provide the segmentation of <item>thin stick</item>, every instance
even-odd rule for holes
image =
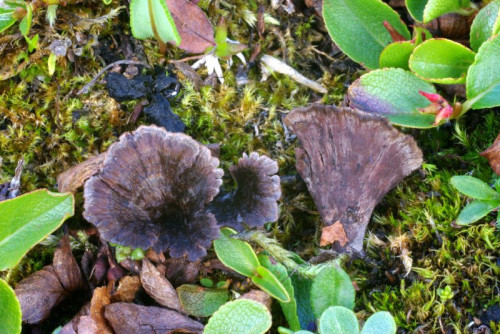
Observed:
[[[89,91],[96,83],[100,76],[110,69],[117,65],[123,65],[121,64],[132,65],[140,65],[144,66],[148,68],[152,68],[146,63],[141,61],[131,60],[119,60],[108,65],[99,71],[96,76],[79,91],[78,90],[77,95],[85,94],[89,92]]]
[[[197,60],[202,58],[206,55],[203,54],[203,55],[192,56],[177,60],[168,60],[168,63],[177,63],[184,62],[192,60]]]

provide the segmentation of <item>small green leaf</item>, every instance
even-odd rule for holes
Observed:
[[[442,15],[453,12],[457,12],[462,14],[466,14],[470,8],[470,0],[427,0],[423,14],[423,22],[427,23],[436,18]]]
[[[197,317],[206,317],[210,316],[229,300],[229,293],[227,288],[205,288],[200,286],[188,284],[185,284],[180,286],[176,289],[181,303],[184,309],[191,315]]]
[[[30,53],[34,51],[38,48],[39,35],[37,34],[32,38],[31,39],[27,36],[24,36],[25,39],[28,45],[28,50]]]
[[[359,334],[359,324],[357,319],[354,313],[350,309],[340,306],[334,306],[327,308],[323,313],[320,318],[319,325],[319,333],[324,334]]]
[[[22,34],[22,35],[27,36],[31,28],[32,23],[33,13],[32,7],[31,5],[27,5],[26,8],[27,12],[26,14],[21,21],[19,27]]]
[[[5,333],[14,334],[21,333],[21,320],[22,320],[20,304],[13,290],[4,280],[0,279],[0,333]]]
[[[74,197],[70,194],[64,194],[54,193],[41,189],[21,196],[16,198],[0,202],[0,249],[0,272],[16,265],[26,253],[31,248],[62,225],[63,222],[74,214]]]
[[[205,287],[210,288],[212,288],[214,285],[214,283],[212,279],[208,278],[201,278],[200,280],[200,284]],[[225,282],[221,282],[224,284],[225,284]]]
[[[327,30],[335,43],[345,54],[355,61],[370,69],[378,68],[380,55],[384,48],[393,41],[391,36],[384,26],[384,21],[388,21],[393,28],[407,39],[410,39],[410,34],[407,27],[401,20],[399,16],[391,7],[379,0],[324,0],[323,5],[323,16]]]
[[[368,318],[364,325],[362,329],[361,334],[395,334],[397,330],[397,327],[393,317],[390,313],[385,311],[381,311],[374,314]]]
[[[266,268],[262,266],[256,268],[257,275],[251,276],[251,281],[271,296],[281,302],[286,303],[290,301],[290,297],[284,287],[278,279]]]
[[[5,2],[3,7],[0,7],[0,33],[4,31],[14,24],[17,20],[18,19],[14,18],[12,14],[14,13],[17,7],[18,6],[9,2]]]
[[[463,105],[470,104],[472,109],[480,109],[500,106],[500,66],[497,65],[500,64],[500,33],[482,44],[478,51],[474,62],[470,67],[467,75],[466,88],[468,101]]]
[[[355,291],[349,276],[344,270],[337,265],[333,265],[325,268],[314,278],[311,289],[311,304],[316,318],[319,318],[325,310],[331,306],[342,306],[349,309],[353,309],[355,304]]]
[[[130,4],[130,21],[132,33],[135,38],[142,39],[152,38],[153,37],[164,43],[172,41],[177,45],[179,45],[181,40],[173,19],[169,10],[164,0],[132,0]]]
[[[296,273],[291,276],[292,283],[294,290],[294,298],[297,304],[297,314],[300,324],[301,328],[312,328],[312,326],[315,326],[316,320],[314,313],[311,306],[310,297],[310,293],[312,284],[312,280],[307,277],[303,277]]]
[[[461,211],[456,221],[457,225],[468,225],[472,223],[477,221],[485,216],[494,209],[500,206],[500,200],[486,201],[477,200],[470,203]]]
[[[474,61],[475,53],[461,44],[445,39],[430,39],[417,46],[414,51],[409,60],[409,66],[412,72],[421,78],[427,81],[444,84],[450,84],[465,83],[467,71],[470,66]]]
[[[426,107],[430,104],[428,100],[419,94],[419,90],[430,93],[435,93],[435,88],[430,84],[418,78],[410,72],[395,68],[390,68],[372,71],[362,76],[351,85],[348,90],[348,95],[351,106],[370,113],[374,113],[386,117],[393,123],[398,125],[419,128],[429,128],[433,127],[434,115],[421,113],[418,109]]]
[[[395,42],[388,45],[382,52],[380,56],[379,65],[380,68],[393,67],[397,68],[401,68],[407,70],[409,69],[408,63],[410,56],[415,48],[415,45],[410,41],[402,41],[400,42]]]
[[[272,320],[269,310],[263,305],[252,300],[240,299],[225,304],[219,308],[209,320],[204,330],[204,334],[238,333],[239,334],[262,334],[267,332],[271,326]]]
[[[55,73],[57,57],[54,53],[50,53],[49,57],[48,58],[48,72],[51,77],[54,73]]]
[[[488,39],[495,34],[494,31],[500,28],[500,0],[494,0],[488,4],[488,5],[481,9],[475,18],[471,26],[470,33],[470,44],[472,49],[477,52],[480,46]]]
[[[280,263],[272,263],[268,255],[262,253],[257,256],[261,265],[271,271],[282,284],[286,290],[290,298],[290,302],[283,302],[279,301],[281,308],[290,328],[294,331],[300,330],[300,324],[299,319],[297,313],[297,303],[295,297],[294,290],[291,279],[286,268]]]
[[[423,16],[425,7],[428,1],[429,0],[405,0],[405,2],[407,9],[410,14],[416,21],[421,22],[423,21]]]
[[[220,238],[214,241],[214,248],[218,258],[223,264],[241,274],[248,277],[254,276],[256,274],[256,270],[260,265],[257,256],[251,247],[248,243],[229,237],[232,235],[237,233],[233,230],[228,228],[222,228]]]
[[[451,184],[456,188],[463,194],[467,196],[475,199],[484,200],[490,200],[500,198],[500,194],[495,191],[484,182],[474,177],[465,175],[463,176],[453,176],[450,180]]]
[[[143,250],[141,248],[137,248],[133,250],[130,255],[131,260],[138,261],[136,260],[141,260],[143,259],[145,255]]]

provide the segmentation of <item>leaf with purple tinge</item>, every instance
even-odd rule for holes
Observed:
[[[369,72],[357,80],[349,87],[348,96],[351,106],[366,112],[380,115],[389,119],[393,124],[416,128],[429,128],[433,127],[435,115],[422,113],[418,110],[429,106],[429,101],[424,97],[419,94],[420,90],[426,92],[435,93],[434,86],[418,78],[410,72],[395,68],[389,68]]]

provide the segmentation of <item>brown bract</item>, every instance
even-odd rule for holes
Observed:
[[[200,323],[174,311],[162,308],[152,306],[148,307],[129,303],[113,303],[105,307],[105,317],[111,325],[116,334],[134,334],[157,333],[172,333],[176,332],[193,333],[202,333],[204,326]]]
[[[169,249],[171,257],[181,257],[187,254],[191,261],[206,255],[206,249],[219,234],[215,218],[206,208],[206,204],[212,200],[218,193],[223,173],[218,167],[219,161],[211,156],[210,150],[187,135],[180,133],[172,133],[155,126],[141,126],[135,132],[122,134],[119,141],[109,148],[101,171],[86,182],[84,189],[84,217],[96,226],[104,240],[135,248],[152,249],[157,252],[163,252]]]
[[[166,2],[181,38],[181,42],[179,48],[190,53],[202,53],[209,47],[215,46],[215,42],[213,28],[207,17],[201,8],[189,1],[185,0],[166,0]]]
[[[500,133],[495,140],[491,147],[490,147],[486,150],[480,153],[480,155],[488,159],[490,165],[494,172],[498,175],[500,175]]]
[[[295,150],[297,170],[306,183],[324,222],[328,226],[338,221],[342,224],[349,241],[345,247],[337,246],[337,250],[344,251],[349,247],[357,251],[362,251],[364,234],[373,210],[387,192],[413,171],[420,167],[422,160],[422,153],[412,137],[401,133],[393,127],[383,118],[353,109],[314,104],[306,108],[295,109],[285,118],[285,122],[297,135],[301,147]]]
[[[72,255],[68,236],[66,235],[62,239],[58,248],[54,254],[53,264],[45,267],[41,270],[34,273],[21,281],[16,287],[15,292],[21,306],[23,323],[37,324],[48,318],[52,309],[73,292],[84,287],[83,279],[76,261]]]
[[[245,224],[250,227],[259,227],[268,222],[273,222],[277,220],[279,215],[277,200],[281,197],[280,178],[275,174],[279,171],[277,162],[265,156],[261,156],[253,151],[248,157],[245,153],[237,164],[230,167],[230,172],[234,179],[238,185],[236,191],[230,193],[218,195],[211,204],[211,210],[215,215],[220,226],[229,226],[239,231],[243,230]]]

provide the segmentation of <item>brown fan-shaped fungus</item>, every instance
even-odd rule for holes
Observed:
[[[206,254],[206,249],[220,233],[214,215],[208,211],[206,204],[216,196],[222,183],[223,171],[218,168],[219,160],[211,156],[210,150],[190,137],[180,133],[170,133],[163,129],[155,126],[141,126],[135,132],[122,134],[119,141],[109,148],[101,171],[86,182],[84,192],[84,217],[98,228],[102,238],[107,241],[137,248],[147,249],[151,247],[155,252],[163,252],[168,249],[172,257],[188,256],[190,260],[195,260]]]
[[[220,226],[228,226],[240,231],[242,231],[244,227],[243,223],[250,227],[259,227],[268,222],[273,222],[277,220],[279,214],[277,200],[281,197],[280,178],[276,174],[278,170],[278,166],[276,162],[265,156],[260,156],[254,152],[248,156],[244,154],[237,164],[230,167],[230,172],[238,185],[237,189],[233,192],[217,196],[211,204],[211,210],[215,215]]]
[[[412,137],[401,133],[393,127],[383,118],[353,109],[314,104],[309,107],[295,109],[285,119],[285,123],[297,134],[301,147],[295,149],[297,170],[306,183],[326,226],[330,226],[338,221],[343,225],[349,241],[345,247],[336,245],[337,249],[343,251],[349,247],[356,251],[362,251],[365,230],[375,206],[383,198],[385,194],[405,177],[418,168],[422,162],[422,153]]]

